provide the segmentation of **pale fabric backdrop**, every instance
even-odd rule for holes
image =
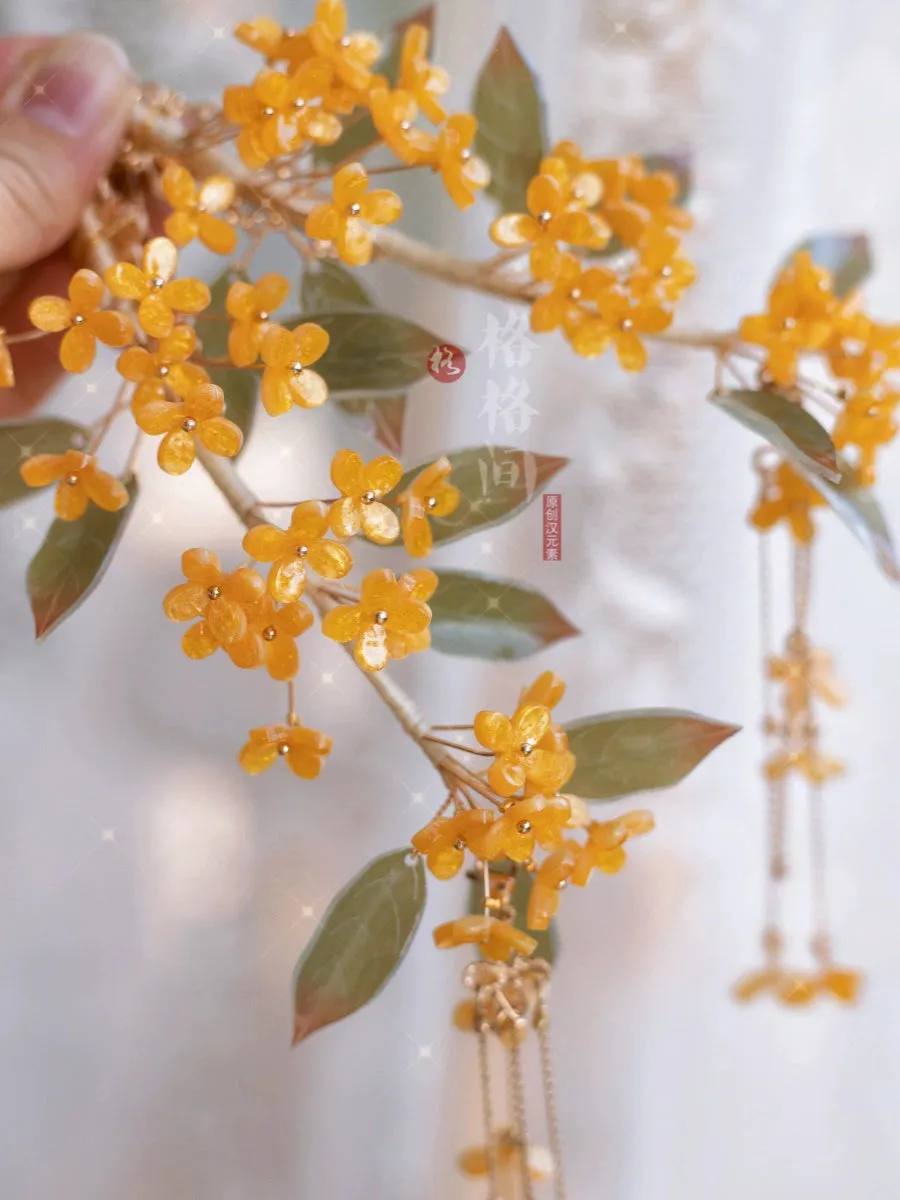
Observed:
[[[0,1194],[13,1200],[369,1200],[455,1200],[481,1193],[454,1173],[454,1152],[480,1136],[472,1043],[448,1027],[463,958],[434,952],[427,931],[464,904],[464,886],[433,886],[423,931],[400,975],[369,1009],[289,1052],[291,967],[333,892],[374,853],[403,843],[440,799],[439,784],[335,647],[306,638],[299,711],[337,741],[322,782],[301,788],[279,770],[250,781],[233,760],[248,727],[279,716],[282,698],[263,676],[237,675],[224,660],[189,664],[158,607],[186,545],[212,545],[233,563],[240,531],[201,473],[177,481],[160,476],[147,460],[141,506],[102,590],[44,646],[34,647],[21,578],[50,512],[46,496],[2,515],[3,788],[0,889],[4,970],[0,979]],[[627,379],[609,362],[583,364],[550,337],[522,371],[537,415],[518,443],[576,459],[563,478],[564,562],[541,564],[538,507],[507,527],[448,549],[436,561],[527,579],[549,591],[586,634],[526,663],[496,666],[434,656],[396,671],[436,721],[460,721],[481,705],[510,706],[522,682],[551,665],[571,681],[563,716],[643,704],[681,705],[749,726],[675,793],[653,798],[659,829],[635,849],[627,872],[565,899],[555,1007],[559,1085],[571,1197],[634,1200],[880,1199],[900,1182],[900,1150],[889,1126],[900,1080],[896,866],[900,599],[840,528],[825,534],[813,626],[837,650],[855,697],[851,710],[828,721],[829,743],[854,769],[827,797],[838,956],[870,973],[865,1002],[857,1011],[734,1009],[727,986],[757,956],[763,805],[756,777],[758,685],[754,545],[742,522],[751,496],[748,437],[704,403],[711,363],[657,348],[647,374]],[[694,149],[698,227],[689,244],[704,273],[681,323],[723,326],[759,303],[772,265],[789,243],[815,228],[869,228],[880,268],[870,293],[880,313],[900,313],[900,180],[892,150],[900,107],[900,25],[879,0],[610,0],[606,1],[446,0],[439,4],[439,58],[454,71],[454,103],[466,105],[474,71],[505,21],[544,79],[553,136],[577,136],[590,151]],[[250,74],[253,59],[224,35],[236,19],[256,14],[257,0],[6,0],[4,29],[54,31],[90,24],[120,36],[142,72],[204,96]],[[333,448],[366,443],[321,412],[260,423],[242,467],[258,490],[321,493]],[[423,383],[410,402],[406,459],[493,438],[480,411],[489,366],[482,351],[457,389]],[[489,313],[505,319],[504,305],[379,272],[382,300],[462,345],[477,348]],[[469,254],[487,253],[488,205],[458,215],[431,180],[403,180],[410,229]],[[900,515],[900,455],[887,461],[880,495]],[[358,22],[382,27],[406,6],[358,2]],[[55,405],[90,417],[98,400],[77,383]],[[297,25],[312,7],[290,0],[268,10]],[[802,934],[807,904],[799,887],[791,909]]]

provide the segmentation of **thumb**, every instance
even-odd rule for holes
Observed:
[[[114,42],[99,35],[79,33],[56,39],[5,39],[0,42],[0,273],[27,266],[57,248],[73,230],[97,182],[113,158],[136,95],[134,78],[123,50]]]

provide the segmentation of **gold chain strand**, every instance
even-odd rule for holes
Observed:
[[[526,1117],[525,1100],[518,1032],[514,1025],[511,1029],[508,1045],[508,1068],[511,1116],[513,1125],[523,1186],[523,1200],[534,1200],[534,1193],[529,1169],[528,1154],[529,1146]]]
[[[489,1026],[484,1014],[482,996],[477,992],[474,1017],[478,1046],[479,1072],[482,1097],[482,1106],[485,1131],[485,1145],[488,1173],[489,1192],[487,1200],[502,1200],[498,1192],[497,1148],[495,1141],[495,1133],[491,1092],[488,1038]]]
[[[831,949],[827,905],[826,872],[824,833],[823,790],[817,783],[810,783],[809,790],[810,859],[812,906],[812,933],[811,948],[814,955],[823,967],[830,963]]]
[[[811,551],[809,543],[795,542],[794,547],[794,596],[795,626],[798,631],[805,634],[808,616],[810,597],[811,567]]]
[[[550,1018],[544,991],[542,990],[535,1013],[534,1022],[537,1035],[549,1141],[553,1166],[554,1190],[555,1200],[566,1200],[566,1193],[561,1140],[549,1043],[549,1028]]]
[[[786,796],[783,780],[768,782],[767,803],[767,865],[764,902],[765,924],[763,940],[766,959],[771,963],[780,951],[780,883],[787,874],[785,846]],[[773,689],[769,668],[774,646],[772,614],[771,554],[768,537],[764,533],[758,540],[759,633],[763,667],[762,674],[763,733],[764,745],[771,745],[776,731],[776,720],[773,703]]]

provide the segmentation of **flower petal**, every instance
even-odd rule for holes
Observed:
[[[525,782],[526,776],[524,766],[515,759],[504,755],[497,758],[488,769],[487,778],[489,785],[498,795],[506,797],[511,795],[522,787]],[[504,845],[504,850],[508,855],[512,856],[516,849],[508,840]],[[529,857],[530,849],[524,857]]]
[[[252,365],[257,361],[261,336],[260,325],[254,320],[242,320],[232,326],[229,332],[228,343],[228,351],[229,357],[234,365],[242,368]]]
[[[64,455],[58,454],[39,454],[29,458],[20,465],[19,470],[21,476],[27,486],[37,488],[47,486],[61,479],[66,472],[67,466]]]
[[[54,496],[54,508],[59,518],[65,521],[71,521],[80,518],[86,510],[88,503],[88,497],[85,485],[79,477],[77,483],[71,484],[66,480],[59,483]]]
[[[116,297],[122,299],[139,300],[144,296],[147,290],[147,282],[143,273],[136,265],[126,262],[120,262],[107,269],[104,275],[104,280],[107,287]]]
[[[222,175],[215,175],[206,178],[200,188],[198,198],[200,205],[205,208],[208,213],[218,213],[224,211],[233,203],[235,196],[235,184],[229,177]]]
[[[322,619],[321,628],[323,634],[331,639],[341,643],[349,642],[358,636],[362,625],[362,617],[360,605],[339,605],[325,613]]]
[[[296,535],[298,543],[322,537],[326,532],[328,527],[327,518],[327,507],[325,502],[317,500],[308,500],[297,505],[293,508],[289,528],[292,536]]]
[[[247,631],[247,619],[243,608],[233,600],[223,595],[210,602],[207,612],[207,620],[211,633],[223,645],[237,642]]]
[[[375,624],[363,629],[358,637],[354,650],[354,659],[362,669],[372,672],[383,669],[390,660],[386,630],[383,626]]]
[[[336,204],[341,208],[348,208],[355,203],[360,203],[368,188],[368,174],[361,163],[351,163],[339,170],[335,175],[333,181],[333,193]]]
[[[346,220],[338,230],[335,242],[340,258],[350,266],[362,266],[367,264],[371,259],[373,251],[373,242],[371,233],[368,229],[359,219],[351,217]]]
[[[235,227],[225,220],[206,213],[200,213],[197,221],[200,240],[209,250],[221,255],[231,255],[237,246],[238,238],[238,233]]]
[[[506,751],[512,744],[513,736],[513,729],[512,724],[508,717],[498,712],[489,710],[481,710],[474,719],[474,733],[477,740],[483,747],[498,752]]]
[[[162,440],[158,448],[157,459],[159,466],[167,473],[171,475],[180,475],[189,470],[196,457],[196,449],[194,435],[183,428],[179,427],[169,431]]]
[[[328,333],[320,326],[314,323],[308,322],[296,327],[293,331],[293,336],[298,352],[298,357],[304,366],[309,366],[318,361],[325,353],[328,348],[330,339]]]
[[[204,614],[210,602],[206,586],[200,583],[192,582],[188,582],[177,585],[168,592],[163,601],[163,609],[166,616],[171,620],[180,622],[194,619]]]
[[[163,173],[161,182],[163,195],[168,204],[175,209],[186,208],[196,203],[197,199],[197,188],[193,177],[187,169],[173,162],[168,164]]]
[[[183,552],[181,560],[182,572],[188,580],[210,586],[220,584],[222,580],[222,570],[218,557],[214,552],[201,548],[193,548]]]
[[[317,372],[307,369],[297,373],[291,372],[288,377],[288,385],[293,398],[293,402],[302,408],[313,408],[321,406],[328,398],[328,389],[324,379]]]
[[[127,505],[130,497],[127,489],[120,479],[108,472],[93,467],[87,469],[82,476],[88,498],[96,505],[106,511],[113,512],[118,511]]]
[[[60,347],[59,356],[60,362],[64,369],[71,373],[81,373],[87,370],[93,363],[96,352],[96,339],[91,329],[86,324],[73,326],[64,334]]]
[[[268,579],[268,590],[273,599],[284,604],[289,604],[299,599],[305,590],[307,580],[305,563],[300,557],[278,559],[270,571]]]
[[[403,207],[400,197],[387,188],[369,192],[360,200],[360,215],[362,219],[376,225],[385,225],[396,221],[402,213]]]
[[[278,367],[269,367],[263,373],[260,396],[263,405],[268,414],[273,417],[283,415],[292,409],[294,402],[294,394],[292,388],[293,376],[289,369]]]
[[[319,775],[322,767],[322,759],[305,748],[292,748],[286,756],[287,765],[296,776],[305,779],[313,779]]]
[[[239,764],[248,774],[255,775],[269,768],[279,756],[278,743],[265,742],[261,743],[255,743],[251,741],[246,744],[241,751],[238,758]]]
[[[250,629],[239,639],[225,647],[227,653],[232,664],[242,669],[257,669],[262,666],[266,659],[265,649],[266,645],[258,631]]]
[[[514,248],[535,242],[540,234],[540,227],[533,218],[525,214],[504,214],[493,222],[490,228],[490,236],[495,243],[506,248]]]
[[[353,566],[353,560],[350,551],[341,543],[323,538],[314,543],[310,548],[308,556],[309,566],[322,577],[332,579],[340,579],[347,575]]]
[[[182,638],[182,649],[189,658],[196,660],[205,658],[213,654],[219,648],[219,644],[213,635],[206,621],[201,621],[187,629]]]
[[[234,457],[241,449],[243,442],[243,435],[240,429],[232,422],[225,417],[214,417],[199,424],[196,431],[198,440],[213,454],[224,457]]]
[[[166,235],[177,247],[183,247],[187,245],[198,236],[199,230],[198,216],[191,212],[178,211],[172,214],[165,219],[163,226]]]
[[[127,346],[134,340],[134,328],[132,322],[125,314],[110,310],[98,310],[93,313],[87,323],[92,332],[103,344],[115,348]]]
[[[151,292],[141,301],[138,311],[138,323],[145,333],[152,337],[162,338],[172,331],[174,324],[174,313],[158,292]]]
[[[332,242],[336,240],[342,224],[341,215],[335,205],[330,203],[326,203],[316,206],[306,218],[305,231],[308,237],[318,241]]]
[[[286,634],[280,633],[272,641],[265,643],[265,664],[270,677],[278,681],[286,681],[295,677],[299,669],[299,654],[294,640]]]
[[[164,283],[171,279],[175,271],[178,259],[178,250],[169,239],[164,237],[157,237],[150,240],[145,246],[142,265],[145,276],[161,278]]]
[[[329,510],[329,525],[337,537],[349,537],[354,536],[359,532],[362,522],[362,507],[359,502],[351,497],[346,497],[334,502]]]
[[[560,210],[563,204],[563,193],[559,183],[552,175],[539,175],[533,177],[528,186],[526,197],[528,211],[536,218],[547,212],[552,216]]]
[[[396,513],[385,505],[376,500],[370,503],[361,505],[357,511],[361,513],[361,528],[367,538],[377,544],[386,545],[395,541],[400,534],[400,524]],[[349,536],[341,533],[333,524],[334,531],[341,536]]]
[[[201,281],[193,278],[184,278],[167,283],[161,290],[161,295],[164,302],[176,311],[193,314],[201,311],[208,307],[211,301],[211,295],[208,286]]]
[[[139,389],[132,401],[131,410],[138,428],[148,435],[157,436],[167,433],[183,421],[183,411],[181,406],[159,397],[149,391],[144,392]]]
[[[296,359],[297,347],[292,332],[279,325],[272,325],[265,332],[260,344],[260,353],[264,363],[269,366],[282,367],[287,367]]]
[[[68,294],[73,313],[84,315],[91,313],[98,308],[103,298],[105,287],[102,279],[95,271],[88,269],[79,269],[72,277],[69,283]]]
[[[242,567],[229,574],[223,582],[223,591],[225,595],[242,605],[246,606],[259,602],[266,596],[266,585],[261,575],[251,568]]]
[[[29,319],[34,326],[46,332],[59,332],[66,329],[71,325],[72,315],[71,307],[68,301],[60,297],[47,295],[37,298],[30,303],[28,310]]]
[[[288,281],[283,275],[276,273],[266,273],[255,284],[256,302],[256,312],[270,314],[277,310],[285,301],[290,293],[290,285]]]
[[[289,553],[292,546],[292,541],[282,529],[269,524],[261,524],[253,527],[245,535],[242,543],[244,551],[257,562],[272,563]]]

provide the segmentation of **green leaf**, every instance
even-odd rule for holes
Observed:
[[[45,638],[90,595],[99,583],[109,565],[134,508],[138,489],[136,479],[131,476],[124,480],[130,494],[130,502],[117,512],[108,512],[90,503],[83,517],[75,521],[54,520],[41,546],[29,565],[27,573],[27,585],[38,640]]]
[[[529,505],[569,460],[561,457],[543,455],[508,447],[481,446],[458,451],[447,455],[453,467],[449,481],[462,492],[462,500],[454,513],[442,518],[430,518],[435,545],[445,544],[509,520]],[[394,494],[397,498],[434,458],[405,472]]]
[[[318,324],[330,335],[329,349],[314,367],[325,379],[331,392],[356,395],[362,392],[379,391],[387,395],[404,390],[425,376],[429,352],[446,340],[403,318],[374,309],[346,312],[316,312],[304,315],[302,320]],[[284,322],[293,328],[301,321],[295,317]]]
[[[402,454],[402,437],[407,399],[406,393],[370,396],[363,393],[357,396],[344,396],[336,398],[335,402],[340,410],[352,421],[362,426],[366,434],[396,457]]]
[[[514,926],[534,938],[537,943],[533,956],[545,960],[552,966],[558,958],[559,950],[559,940],[556,921],[552,919],[547,930],[533,930],[527,927],[527,910],[533,882],[531,874],[507,860],[501,860],[491,864],[491,869],[498,873],[515,873],[516,879],[513,897],[515,911]],[[481,915],[484,911],[483,902],[484,892],[483,881],[473,878],[471,882],[468,912],[474,915]]]
[[[318,163],[335,164],[353,156],[361,156],[381,140],[368,112],[361,107],[344,120],[344,130],[341,136],[333,145],[314,147],[314,160]],[[400,52],[403,36],[410,24],[421,24],[433,31],[435,6],[431,3],[410,16],[396,23],[393,28],[388,51],[373,68],[375,74],[383,76],[393,85],[397,83],[399,74]]]
[[[577,761],[575,773],[566,786],[567,791],[589,800],[608,800],[638,792],[674,786],[688,774],[717,746],[739,731],[739,727],[675,709],[659,708],[627,711],[583,718],[565,726],[570,748]]]
[[[869,240],[866,234],[814,234],[795,246],[782,264],[782,269],[789,263],[795,253],[806,249],[816,265],[827,269],[832,273],[834,293],[840,297],[857,288],[870,274],[873,266]]]
[[[802,405],[776,392],[770,391],[731,390],[711,393],[710,399],[717,406],[775,447],[795,464],[835,483],[840,479],[835,448],[829,434]]]
[[[374,299],[359,279],[358,272],[352,272],[333,260],[320,260],[316,266],[309,266],[304,269],[301,282],[300,300],[303,311],[318,312],[347,311],[361,308],[370,309],[374,306]]]
[[[474,572],[448,570],[440,572],[437,590],[429,603],[432,611],[431,634],[433,648],[448,654],[470,656],[493,660],[512,660],[526,657],[562,639],[576,635],[581,632],[566,619],[552,603],[539,592],[509,580],[496,579]]]
[[[811,486],[816,489],[853,534],[873,555],[877,563],[886,576],[895,581],[900,581],[900,571],[891,536],[881,509],[869,490],[858,485],[858,477],[853,467],[838,455],[838,468],[841,473],[840,483],[833,483],[810,471],[801,469]]]
[[[43,418],[0,422],[0,508],[35,494],[22,479],[19,469],[22,462],[33,455],[47,453],[60,454],[70,449],[83,449],[87,441],[87,432],[85,428],[70,421],[54,418]]]
[[[211,381],[223,391],[225,398],[225,416],[240,428],[244,436],[244,449],[248,441],[256,413],[260,379],[259,372],[252,369],[241,369],[226,367],[208,368]],[[225,304],[228,290],[236,276],[226,269],[211,285],[211,303],[207,310],[196,318],[195,328],[203,348],[203,356],[209,359],[227,358],[230,322],[223,319],[215,320],[207,319],[213,317],[223,318],[227,316]]]
[[[378,994],[402,961],[409,948],[423,912],[426,888],[424,864],[420,858],[408,861],[409,849],[405,848],[375,858],[335,897],[298,963],[295,973],[294,1046],[312,1033],[357,1011]]]
[[[535,76],[521,54],[507,28],[503,27],[476,81],[472,110],[479,121],[474,150],[490,167],[492,179],[486,190],[498,203],[502,212],[524,212],[527,187],[532,177],[537,174],[547,143],[545,113]]]

